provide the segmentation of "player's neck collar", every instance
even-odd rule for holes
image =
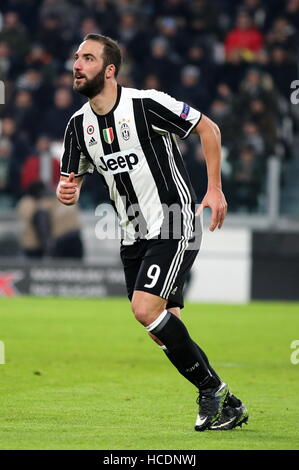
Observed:
[[[97,116],[103,118],[113,113],[117,107],[119,103],[121,97],[122,89],[121,85],[117,84],[117,95],[115,103],[111,110],[108,113],[104,114],[99,114],[95,112],[91,105],[90,101],[89,100],[89,105],[93,113]]]

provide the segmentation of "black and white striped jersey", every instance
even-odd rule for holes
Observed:
[[[164,93],[154,90],[140,90],[118,86],[117,100],[112,110],[107,115],[97,115],[88,102],[71,117],[66,129],[64,141],[64,149],[61,161],[61,174],[67,176],[73,171],[77,177],[92,172],[96,169],[101,176],[120,221],[122,230],[123,244],[132,244],[138,238],[150,239],[168,231],[170,236],[175,230],[173,221],[165,212],[165,208],[175,205],[180,206],[182,235],[190,239],[193,227],[196,198],[177,143],[177,136],[184,140],[201,119],[201,113],[188,105],[175,99]]]

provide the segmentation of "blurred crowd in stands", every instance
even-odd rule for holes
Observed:
[[[298,130],[299,120],[290,101],[290,85],[298,76],[298,62],[299,0],[135,0],[0,0],[0,79],[5,85],[5,104],[0,106],[0,206],[8,208],[15,206],[34,184],[41,181],[50,190],[55,188],[59,177],[59,160],[65,127],[70,117],[86,100],[72,91],[72,68],[74,52],[86,34],[95,32],[107,35],[119,41],[124,57],[119,83],[124,86],[162,90],[196,107],[214,120],[222,131],[224,186],[231,211],[261,211],[268,157],[276,154],[286,166],[292,157],[292,137]],[[197,138],[193,136],[182,143],[182,149],[199,201],[206,191],[206,171],[203,155]],[[96,174],[86,177],[81,202],[82,209],[93,209],[100,202],[109,199]]]

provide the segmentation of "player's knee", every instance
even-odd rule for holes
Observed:
[[[147,326],[149,323],[150,316],[150,312],[143,306],[138,302],[134,302],[134,300],[131,305],[132,311],[137,321],[138,321],[145,326]]]
[[[142,325],[147,326],[151,324],[161,313],[163,309],[147,305],[145,303],[141,302],[138,300],[133,300],[131,305],[132,311],[137,321],[139,321]]]

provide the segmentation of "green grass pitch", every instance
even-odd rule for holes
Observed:
[[[291,342],[299,338],[299,305],[295,303],[252,303],[248,305],[227,305],[187,304],[183,316],[191,335],[207,353],[213,365],[230,387],[248,406],[250,417],[248,426],[231,431],[196,433],[193,429],[197,411],[195,388],[179,375],[158,347],[147,335],[143,327],[134,320],[127,299],[102,299],[96,300],[17,298],[0,300],[0,338],[5,344],[6,363],[0,366],[0,449],[67,449],[144,450],[257,449],[298,449],[299,437],[299,394],[298,390],[299,366],[291,363]]]

